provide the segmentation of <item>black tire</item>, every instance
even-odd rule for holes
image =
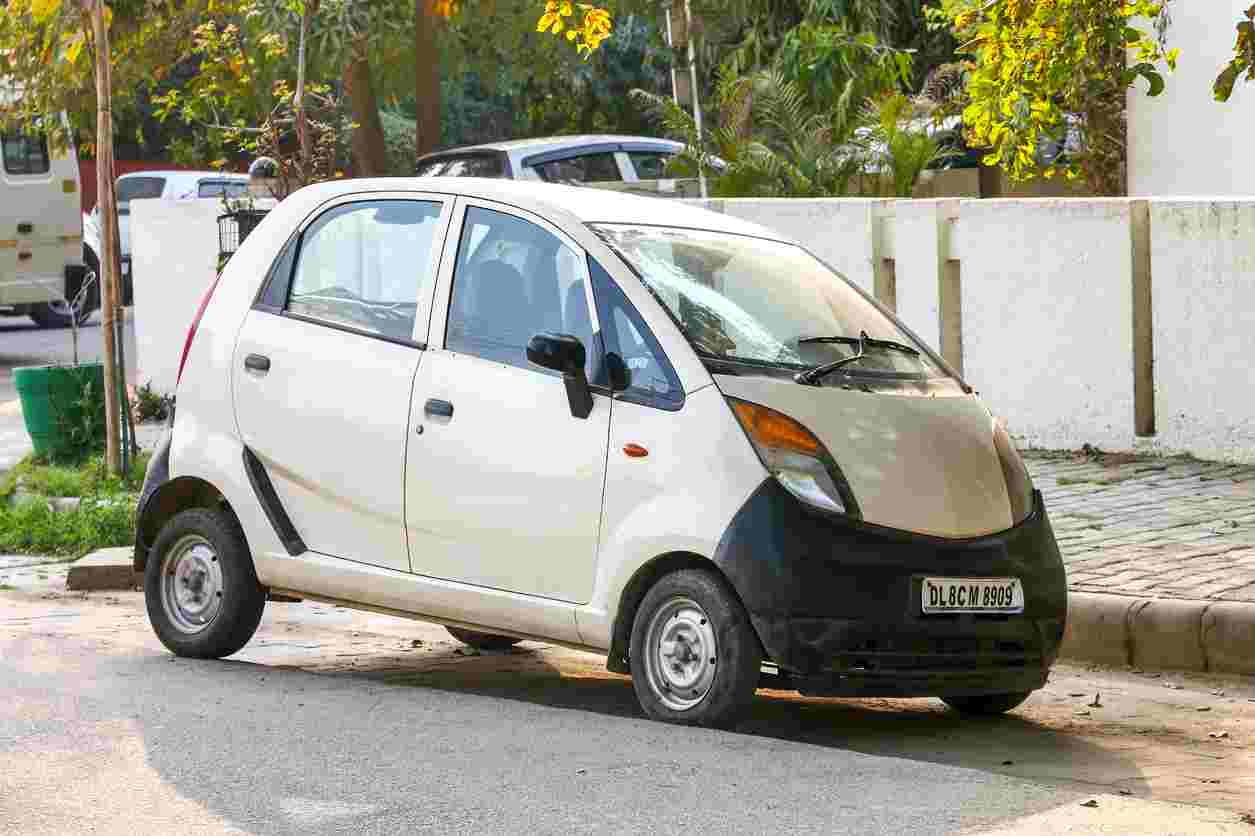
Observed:
[[[259,625],[266,601],[265,589],[259,584],[244,536],[236,520],[222,511],[198,508],[180,512],[163,525],[149,554],[145,574],[145,598],[150,622],[162,643],[177,656],[196,658],[218,658],[234,654],[248,642]],[[186,608],[172,600],[179,594],[188,596]],[[195,614],[199,605],[203,620],[198,623]]]
[[[446,630],[457,640],[471,647],[481,650],[507,650],[522,640],[515,637],[493,634],[483,633],[450,626],[446,626]]]
[[[678,724],[723,728],[734,727],[751,702],[760,680],[762,648],[742,604],[720,576],[710,571],[687,569],[665,574],[648,590],[635,615],[628,653],[635,692],[643,710],[651,718]],[[713,657],[705,645],[712,637],[715,645]],[[672,651],[664,663],[668,643]]]
[[[1030,696],[1032,692],[1017,692],[1015,693],[942,697],[943,701],[953,709],[964,715],[977,716],[994,716],[1003,714],[1019,706]]]

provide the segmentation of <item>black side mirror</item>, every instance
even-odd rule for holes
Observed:
[[[613,352],[606,354],[605,363],[612,392],[620,392],[629,388],[631,384],[631,371],[619,354]]]
[[[567,393],[572,416],[584,419],[591,413],[593,402],[591,393],[584,369],[586,358],[585,348],[579,339],[572,335],[543,332],[532,336],[527,345],[526,352],[529,361],[541,367],[557,371],[562,374]]]

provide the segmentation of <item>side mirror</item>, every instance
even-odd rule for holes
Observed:
[[[593,402],[591,393],[584,369],[586,354],[585,348],[578,338],[572,335],[543,332],[532,336],[527,345],[526,352],[529,361],[541,367],[557,371],[562,374],[567,393],[572,416],[584,419],[591,413]]]
[[[612,392],[620,392],[629,388],[631,384],[631,371],[619,354],[613,352],[606,354],[606,367]]]

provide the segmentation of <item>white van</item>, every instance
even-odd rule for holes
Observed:
[[[1005,430],[957,374],[888,311],[803,248],[766,228],[680,203],[559,185],[470,178],[343,180],[301,189],[270,211],[207,290],[183,344],[174,417],[149,466],[139,505],[134,568],[144,571],[148,614],[160,640],[179,656],[230,656],[250,640],[270,592],[442,623],[460,640],[484,648],[537,639],[606,654],[609,669],[631,674],[640,704],[655,719],[702,725],[733,724],[760,684],[818,695],[935,696],[970,714],[1004,712],[1044,685],[1064,634],[1068,600],[1064,569],[1042,500]]]
[[[72,323],[69,302],[74,300],[88,271],[84,267],[78,164],[73,149],[54,151],[42,134],[14,130],[0,131],[0,315],[30,316],[41,327],[66,327]],[[99,289],[93,285],[77,312],[79,322],[86,320],[99,305]]]

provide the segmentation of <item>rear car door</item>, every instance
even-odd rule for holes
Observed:
[[[586,254],[557,228],[530,214],[484,201],[458,201],[466,206],[456,249],[451,238],[432,328],[432,342],[415,379],[406,465],[406,520],[413,571],[427,576],[575,603],[589,601],[595,572],[611,404],[607,391],[594,387],[592,412],[585,418],[574,417],[561,375],[529,363],[525,345],[535,333],[546,331],[575,335],[586,348],[588,380],[598,380],[602,354],[590,297]]]
[[[297,534],[313,552],[404,571],[410,570],[404,527],[404,460],[411,387],[422,355],[436,270],[450,211],[447,198],[406,194],[349,197],[321,209],[285,247],[239,332],[233,364],[235,404],[241,439],[264,469]]]

